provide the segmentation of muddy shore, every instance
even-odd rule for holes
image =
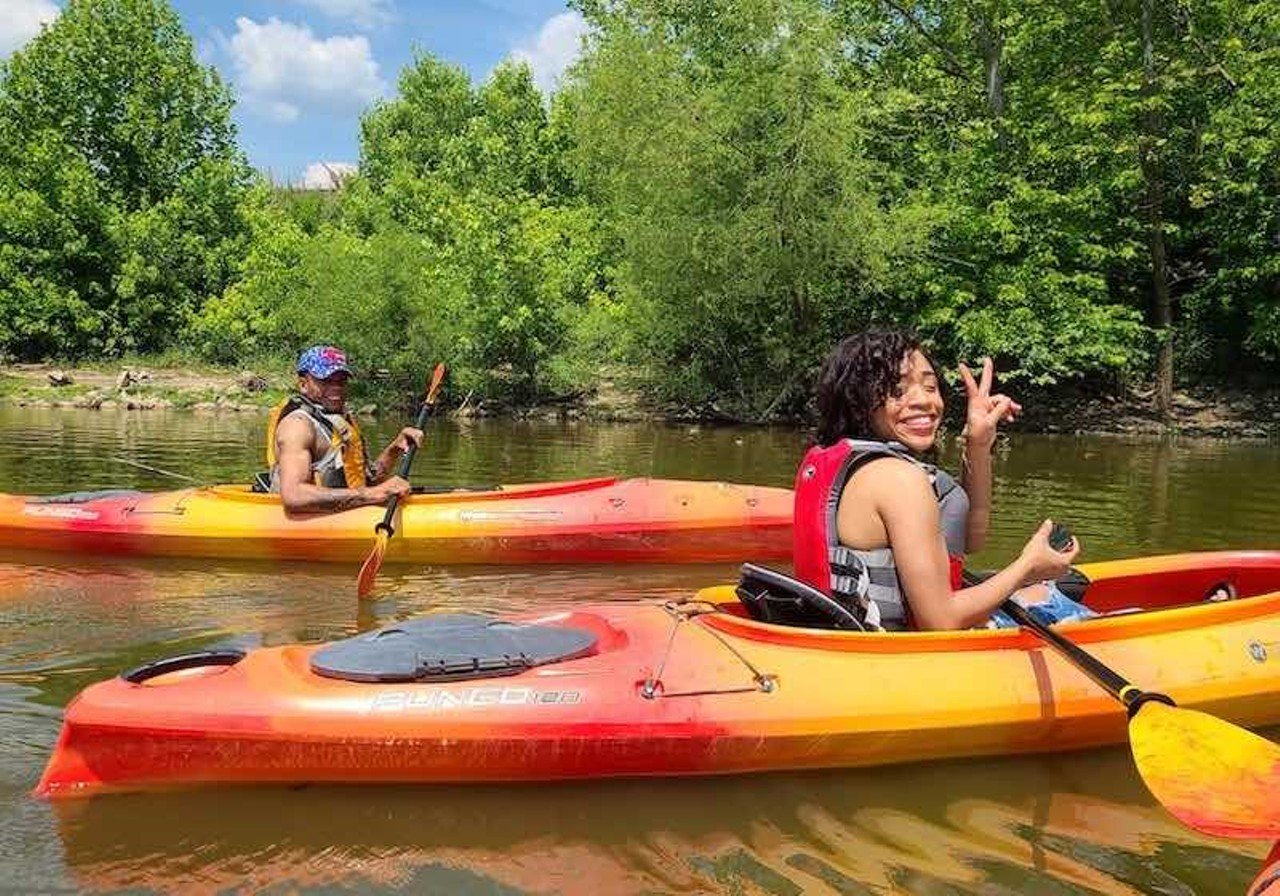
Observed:
[[[51,364],[22,364],[0,367],[0,402],[21,406],[140,411],[174,409],[203,413],[260,413],[281,401],[292,385],[291,375],[265,371],[131,365],[60,366]],[[1247,388],[1203,385],[1185,388],[1175,392],[1173,414],[1166,420],[1153,409],[1150,390],[1134,387],[1109,392],[1087,391],[1071,388],[1043,390],[1024,398],[1025,413],[1016,428],[1021,431],[1060,433],[1175,435],[1229,438],[1280,438],[1280,389],[1270,387]],[[648,406],[641,398],[605,380],[590,394],[567,396],[533,407],[513,407],[462,396],[450,412],[473,417],[496,416],[624,421],[655,421],[727,423],[736,422],[699,409]],[[385,409],[371,402],[354,401],[356,412],[367,417]],[[778,420],[779,425],[803,425],[802,420]]]

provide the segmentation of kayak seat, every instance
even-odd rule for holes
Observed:
[[[491,678],[517,674],[530,668],[581,657],[595,652],[597,635],[585,630],[557,625],[513,623],[482,615],[464,614],[436,614],[391,625],[327,645],[313,654],[310,668],[320,676],[358,682],[431,682]]]
[[[752,618],[773,624],[832,629],[868,630],[869,626],[863,624],[850,610],[817,589],[792,577],[766,567],[745,563],[741,569],[741,579],[735,590],[738,597]]]

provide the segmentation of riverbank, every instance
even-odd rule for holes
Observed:
[[[45,364],[15,364],[0,368],[0,402],[21,406],[143,410],[178,408],[202,411],[255,412],[274,405],[287,393],[292,378],[268,376],[251,370],[238,371],[184,366],[162,366],[140,363],[136,364],[69,366]]]
[[[16,364],[0,368],[0,403],[20,406],[136,410],[179,409],[205,413],[260,413],[280,402],[292,386],[294,377],[286,372],[143,362],[108,365],[61,366],[50,364]],[[1201,385],[1176,391],[1172,419],[1165,421],[1154,410],[1149,389],[1131,388],[1116,392],[1090,391],[1066,387],[1023,396],[1026,410],[1017,428],[1022,431],[1052,433],[1177,435],[1231,438],[1280,438],[1280,388],[1269,386],[1251,388]],[[712,410],[654,406],[643,399],[624,370],[617,376],[602,376],[592,391],[557,397],[538,405],[518,407],[491,401],[479,401],[471,394],[454,397],[453,414],[466,417],[500,417],[628,422],[739,423]],[[363,416],[377,415],[381,407],[373,401],[355,401],[356,411]],[[802,421],[771,421],[798,424]]]

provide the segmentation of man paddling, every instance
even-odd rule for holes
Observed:
[[[270,491],[280,494],[287,513],[339,511],[362,506],[383,504],[394,496],[404,496],[412,490],[409,481],[390,474],[398,460],[411,445],[421,445],[422,430],[406,426],[371,464],[368,460],[359,427],[346,409],[350,371],[345,353],[333,346],[319,345],[304,350],[297,363],[297,391],[273,410],[267,432],[267,457],[270,468]]]

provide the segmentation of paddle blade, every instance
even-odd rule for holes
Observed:
[[[377,574],[383,562],[389,539],[388,533],[383,530],[378,530],[372,551],[366,559],[360,571],[357,584],[357,596],[361,599],[365,599],[372,593],[376,580]]]
[[[424,403],[429,405],[434,404],[436,398],[436,394],[443,380],[446,368],[442,361],[435,366]]]
[[[1280,746],[1253,733],[1208,714],[1152,701],[1142,705],[1131,721],[1129,731],[1134,758],[1142,778],[1154,796],[1177,819],[1193,829],[1215,836],[1245,839],[1275,839],[1280,836]]]

